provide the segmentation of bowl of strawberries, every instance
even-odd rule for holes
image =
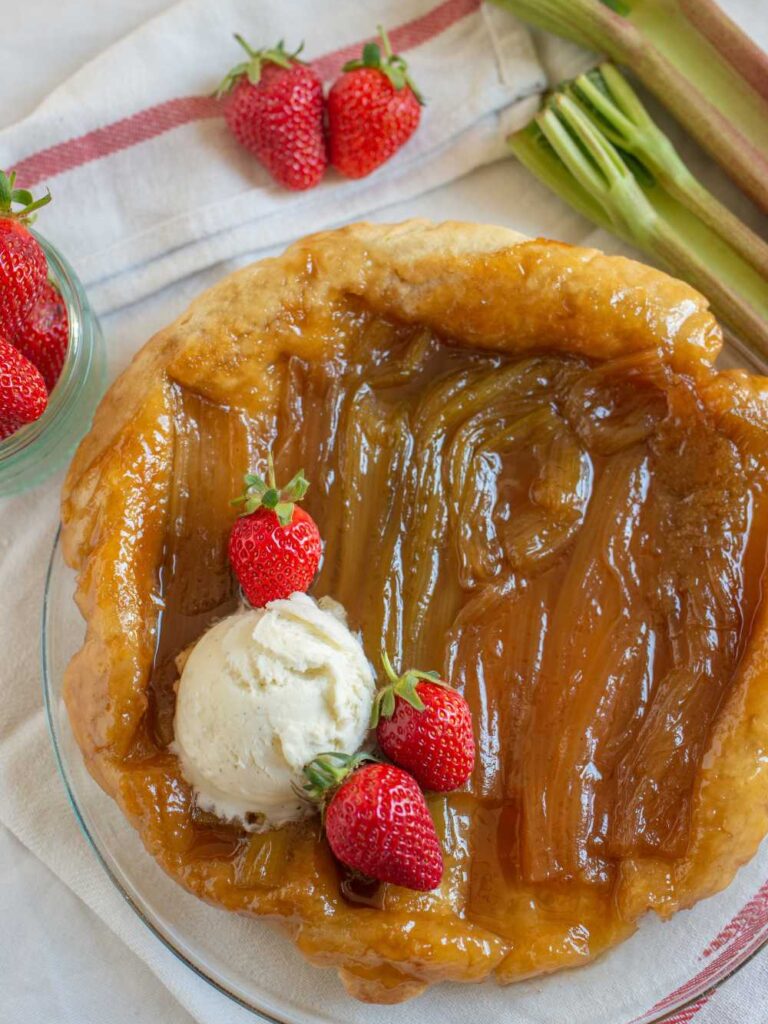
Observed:
[[[88,427],[105,383],[104,345],[98,321],[72,268],[57,249],[30,228],[36,212],[50,200],[50,194],[35,200],[27,190],[15,188],[15,175],[0,171],[0,496],[6,496],[33,486],[63,465]]]

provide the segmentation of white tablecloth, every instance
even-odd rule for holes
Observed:
[[[0,981],[2,985],[0,1020],[13,1024],[41,1021],[51,1024],[124,1024],[157,1020],[163,1024],[192,1024],[192,1019],[148,968],[66,887],[0,825]],[[4,86],[0,91],[0,127],[19,119],[84,61],[169,4],[169,0],[80,0],[75,4],[52,0],[29,0],[22,5],[2,0],[3,31],[0,35],[0,64]],[[416,201],[381,210],[376,220],[395,220],[414,215],[504,223],[525,232],[617,249],[616,244],[598,233],[551,196],[511,160],[481,169]],[[105,319],[106,337],[130,337],[137,344],[177,315],[193,295],[224,271],[218,267]],[[753,1021],[768,1020],[768,955],[758,956],[714,996],[708,1007],[707,1022],[741,1024],[744,995],[749,992]],[[732,0],[726,5],[764,45],[768,45],[768,0]],[[684,150],[701,176],[742,213],[750,213],[747,205],[723,180],[719,172],[690,146]],[[203,984],[189,974],[189,985]],[[38,622],[29,622],[29,630],[37,630]],[[43,580],[33,581],[42,593]]]

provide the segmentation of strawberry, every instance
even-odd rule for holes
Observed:
[[[306,790],[314,800],[324,800],[324,823],[327,840],[335,856],[345,866],[370,878],[420,891],[432,890],[440,884],[443,872],[443,860],[438,837],[423,795],[413,777],[398,767],[382,763],[362,764],[373,759],[367,754],[349,755],[331,752],[319,756],[304,769],[308,782]]]
[[[474,767],[475,751],[471,712],[464,697],[441,680],[436,673],[409,670],[398,678],[386,653],[382,653],[382,659],[390,684],[379,691],[374,704],[371,725],[376,728],[379,747],[391,760],[411,772],[424,789],[443,792],[458,788],[468,779]]]
[[[318,528],[309,514],[294,504],[303,498],[309,485],[301,469],[285,488],[279,489],[276,484],[271,453],[269,457],[268,484],[256,474],[245,474],[246,492],[232,504],[243,504],[246,512],[234,522],[230,535],[228,549],[229,559],[249,603],[254,607],[262,607],[272,601],[287,597],[298,591],[305,592],[309,587],[317,570],[322,550],[322,544]]]
[[[345,63],[342,75],[336,81],[328,94],[328,115],[331,163],[344,175],[351,178],[365,177],[386,161],[411,137],[419,123],[423,101],[408,73],[407,64],[403,58],[392,53],[387,35],[379,25],[385,58],[376,42],[364,45],[361,59]]]
[[[0,336],[10,338],[17,335],[21,324],[37,301],[47,277],[47,264],[44,252],[27,227],[35,211],[50,201],[50,194],[35,201],[28,190],[14,188],[15,172],[8,175],[0,170]],[[21,205],[22,209],[18,211],[13,210],[13,205]]]
[[[324,105],[322,83],[314,69],[296,59],[302,47],[291,54],[286,53],[282,40],[274,49],[254,51],[240,35],[234,35],[249,57],[230,71],[219,88],[217,95],[230,93],[225,110],[225,119],[230,129],[240,143],[260,160],[278,182],[290,189],[301,190],[317,185],[325,172],[327,161],[323,122]]]
[[[45,410],[47,403],[47,392],[43,378],[37,368],[6,340],[0,337],[0,439],[4,439],[26,424],[38,419]]]
[[[60,375],[68,347],[69,329],[66,306],[59,292],[51,282],[45,281],[39,298],[20,329],[20,334],[12,340],[21,353],[36,366],[42,374],[49,393],[52,391]]]

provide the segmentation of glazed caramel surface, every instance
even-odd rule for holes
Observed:
[[[399,326],[360,314],[347,322],[355,341],[344,357],[318,363],[289,358],[279,415],[273,425],[278,472],[285,478],[303,466],[313,482],[306,503],[325,540],[324,562],[313,592],[342,602],[374,663],[383,645],[400,664],[439,669],[465,693],[473,710],[479,758],[468,791],[431,802],[450,860],[441,896],[418,896],[384,887],[359,892],[318,849],[317,828],[305,825],[254,838],[197,813],[182,875],[210,857],[233,857],[238,890],[231,903],[241,906],[244,891],[301,884],[310,852],[324,864],[314,882],[328,920],[378,909],[398,916],[455,914],[461,933],[472,924],[495,938],[489,952],[509,977],[580,961],[629,931],[630,923],[618,912],[615,890],[624,860],[651,854],[672,861],[688,848],[691,798],[714,718],[732,680],[760,596],[756,587],[765,557],[763,519],[736,444],[716,432],[690,384],[643,355],[593,366],[586,360],[537,354],[514,359],[469,351],[441,341],[426,329]],[[246,418],[176,390],[176,492],[162,575],[165,601],[145,728],[138,733],[130,757],[145,768],[162,763],[171,737],[175,658],[215,618],[232,611],[236,598],[224,551],[230,514],[225,501],[254,448]]]
[[[89,625],[86,643],[69,667],[64,691],[76,736],[92,773],[119,804],[161,866],[191,891],[220,907],[279,918],[312,961],[337,968],[352,995],[379,1003],[406,999],[434,981],[476,981],[493,972],[504,982],[585,962],[628,935],[649,906],[667,915],[724,886],[767,831],[768,784],[768,625],[761,591],[768,533],[768,389],[764,380],[711,369],[720,337],[700,295],[648,267],[555,243],[521,241],[498,227],[363,224],[302,241],[277,261],[264,261],[225,280],[149,344],[110,392],[69,473],[63,506],[65,556],[79,571],[78,600]],[[374,664],[383,645],[399,665],[440,669],[472,705],[479,757],[465,791],[429,800],[447,856],[443,885],[429,894],[352,882],[334,861],[315,820],[256,836],[200,813],[169,748],[179,657],[212,622],[235,609],[239,597],[226,561],[226,541],[245,470],[262,467],[271,444],[283,479],[303,467],[312,484],[305,503],[325,538],[324,561],[312,592],[342,601]]]

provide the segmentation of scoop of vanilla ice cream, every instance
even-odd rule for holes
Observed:
[[[359,640],[347,627],[342,606],[325,598],[319,603],[301,592],[274,602],[262,609],[241,611],[214,625],[196,644],[185,663],[178,688],[173,749],[178,756],[184,776],[193,787],[199,807],[227,820],[239,820],[251,830],[282,825],[311,813],[312,808],[294,791],[304,783],[303,766],[322,751],[356,752],[366,735],[375,689],[374,677]]]

